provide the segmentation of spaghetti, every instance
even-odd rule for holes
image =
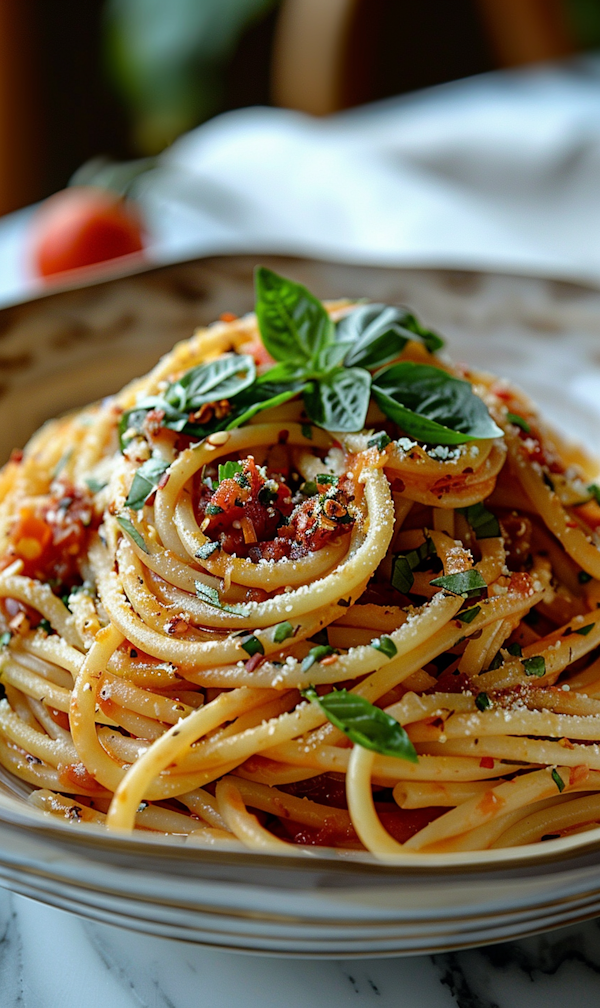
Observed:
[[[368,851],[381,859],[411,851],[442,853],[524,845],[600,826],[600,499],[592,462],[547,428],[523,393],[489,375],[450,365],[440,352],[442,341],[402,308],[336,302],[325,307],[302,287],[262,269],[257,276],[257,314],[218,322],[175,347],[152,372],[113,397],[44,426],[0,474],[0,762],[31,789],[28,800],[47,814],[118,830],[142,830],[183,837],[190,843],[282,851],[317,845]]]

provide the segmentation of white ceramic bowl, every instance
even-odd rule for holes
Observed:
[[[86,824],[71,824],[42,815],[24,802],[25,786],[0,770],[0,883],[22,894],[89,917],[164,936],[181,938],[225,949],[276,954],[335,957],[417,954],[504,940],[600,914],[600,830],[511,850],[439,856],[410,854],[391,867],[359,853],[330,853],[317,848],[289,856],[192,847],[143,835],[123,839]],[[48,417],[108,393],[151,366],[174,343],[227,310],[239,313],[252,307],[252,256],[180,264],[58,293],[0,312],[0,456],[2,460]],[[594,448],[600,428],[600,293],[550,281],[471,274],[365,268],[261,257],[261,261],[304,282],[321,297],[354,296],[410,304],[427,322],[448,334],[451,354],[520,382],[564,429]]]

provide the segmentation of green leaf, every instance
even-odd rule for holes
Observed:
[[[351,432],[361,430],[364,426],[369,404],[371,379],[369,372],[359,368],[339,368],[325,376],[319,381],[310,383],[303,394],[306,411],[312,421],[325,430],[339,432]]]
[[[418,757],[413,745],[403,727],[392,717],[365,699],[344,689],[332,691],[324,696],[318,696],[314,689],[307,689],[302,694],[305,698],[317,703],[331,722],[355,743],[383,755],[404,759],[413,763],[418,763]]]
[[[313,480],[309,480],[302,483],[299,489],[302,495],[308,497],[314,496],[318,494],[318,488],[316,482]]]
[[[509,412],[507,412],[506,417],[507,421],[514,425],[515,425],[522,429],[526,433],[530,433],[531,429],[530,424],[520,415]]]
[[[471,623],[475,618],[481,611],[481,606],[474,606],[458,613],[456,617],[458,620],[464,623]]]
[[[585,571],[581,570],[578,574],[578,580],[580,584],[587,584],[592,580],[592,576]]]
[[[399,356],[409,340],[417,336],[423,341],[430,353],[444,345],[442,339],[435,334],[421,327],[413,315],[402,308],[374,303],[359,306],[338,322],[336,330],[336,340],[350,347],[344,361],[346,366],[358,366],[370,369],[380,367]]]
[[[250,608],[242,604],[228,604],[221,601],[219,594],[216,589],[209,586],[200,581],[195,582],[196,593],[199,598],[208,605],[223,611],[242,616],[248,616],[250,613]]]
[[[46,634],[50,635],[54,633],[52,625],[47,618],[42,618],[38,624],[38,628],[42,629]]]
[[[243,465],[238,461],[229,460],[223,464],[219,464],[218,469],[218,474],[217,485],[227,479],[231,479],[236,475],[243,472]]]
[[[588,491],[596,501],[600,504],[600,487],[595,483],[591,483],[587,488]]]
[[[552,771],[551,776],[558,789],[561,794],[565,787],[565,783],[555,767]]]
[[[293,636],[294,632],[292,625],[288,621],[284,621],[275,626],[273,634],[273,641],[276,643],[282,643],[287,639]]]
[[[91,477],[85,480],[86,484],[90,490],[94,494],[98,493],[102,490],[107,486],[107,482],[101,482]]]
[[[139,467],[135,474],[125,505],[135,511],[140,510],[144,505],[146,501],[155,490],[162,476],[169,467],[169,463],[160,458],[150,458]]]
[[[302,672],[306,672],[311,668],[313,664],[320,662],[324,658],[334,653],[334,648],[326,644],[322,644],[312,648],[305,657],[302,662],[301,667]]]
[[[502,431],[494,422],[482,400],[473,392],[469,382],[456,379],[439,368],[405,361],[388,368],[374,377],[372,392],[381,410],[410,436],[428,444],[459,444],[478,439],[487,439],[502,436]]]
[[[227,423],[226,428],[228,430],[234,429],[245,424],[257,414],[262,411],[274,408],[294,398],[304,389],[304,385],[295,386],[290,389],[286,389],[266,398],[259,398],[266,390],[255,384],[249,389],[249,394],[256,396],[256,400]]]
[[[526,675],[540,677],[544,675],[546,671],[545,660],[543,656],[539,655],[522,659],[522,662]]]
[[[388,636],[382,636],[379,638],[374,638],[371,642],[371,646],[375,649],[381,652],[390,659],[396,656],[397,652],[397,648],[393,640]]]
[[[196,410],[206,403],[231,398],[252,384],[256,376],[256,368],[254,360],[250,355],[239,355],[231,352],[205,364],[199,365],[191,369],[175,382],[168,386],[164,394],[165,401],[177,410],[184,413]]]
[[[312,426],[309,424],[301,424],[301,432],[303,437],[311,441],[313,437],[312,430]]]
[[[522,646],[515,642],[509,645],[506,649],[508,654],[514,657],[522,657]]]
[[[333,342],[333,325],[322,303],[302,285],[283,277],[264,267],[258,267],[255,273],[256,303],[255,307],[259,328],[264,346],[276,361],[290,361],[308,364],[316,361],[317,355]]]
[[[595,624],[592,623],[587,625],[573,630],[574,633],[582,636],[586,636],[595,628]]]
[[[393,587],[401,593],[406,594],[410,591],[414,582],[414,578],[410,564],[406,556],[402,554],[398,554],[395,558],[393,562],[391,582]]]
[[[487,709],[489,709],[492,705],[491,701],[487,693],[481,692],[475,697],[475,704],[478,709],[483,712]]]
[[[205,513],[211,516],[215,516],[223,513],[223,508],[215,504],[209,503],[206,508]]]
[[[471,569],[466,571],[449,575],[442,576],[432,580],[430,584],[435,587],[440,587],[454,594],[468,597],[470,595],[486,589],[487,585],[480,573],[475,569]]]
[[[195,557],[199,559],[206,560],[216,551],[220,549],[220,543],[208,540],[195,552]]]
[[[501,533],[498,520],[494,514],[485,508],[482,503],[478,503],[464,508],[457,508],[458,512],[464,515],[467,521],[475,533],[477,539],[481,539],[495,537],[499,537]]]
[[[116,516],[117,522],[130,538],[137,544],[140,549],[148,555],[150,552],[142,536],[141,535],[132,523],[129,518],[122,514]]]
[[[241,646],[247,653],[250,657],[256,654],[264,655],[264,647],[259,638],[254,635],[250,635],[241,642]]]
[[[370,438],[367,442],[367,448],[376,447],[382,453],[392,440],[384,431]]]

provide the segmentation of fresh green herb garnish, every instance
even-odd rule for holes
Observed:
[[[585,571],[581,570],[578,574],[578,580],[580,584],[587,584],[592,580],[592,576]]]
[[[374,638],[371,642],[371,646],[382,653],[388,658],[392,658],[396,656],[397,652],[397,648],[392,639],[388,636],[382,636],[378,638]]]
[[[139,467],[135,474],[125,505],[136,511],[141,509],[157,487],[162,477],[170,465],[161,458],[150,458]]]
[[[273,641],[276,643],[282,643],[287,639],[293,636],[294,632],[292,625],[288,621],[284,621],[275,626],[273,634]]]
[[[481,692],[475,697],[475,704],[479,711],[483,712],[484,711],[492,706],[492,703],[487,693]]]
[[[515,642],[509,645],[506,650],[511,656],[516,657],[522,657],[522,646]]]
[[[301,692],[305,698],[318,704],[329,720],[355,743],[382,755],[401,758],[413,763],[418,763],[418,757],[413,745],[403,727],[392,717],[365,699],[344,689],[332,691],[324,696],[318,696],[313,687]]]
[[[302,436],[311,441],[313,436],[312,433],[312,426],[309,424],[301,424],[301,430]]]
[[[186,372],[180,379],[168,386],[164,394],[164,399],[170,406],[184,415],[199,409],[204,404],[231,398],[253,383],[256,376],[255,360],[249,355],[232,354],[227,354],[207,363],[199,365]]]
[[[493,438],[502,436],[502,432],[492,419],[484,403],[473,391],[470,383],[453,377],[437,367],[404,361],[387,368],[374,377],[372,390],[374,398],[382,411],[412,437],[429,444],[455,445],[477,439]]]
[[[310,650],[303,660],[301,666],[301,671],[306,672],[311,668],[313,664],[320,662],[324,658],[334,653],[334,648],[329,645],[323,644],[314,647]]]
[[[49,635],[53,633],[53,628],[50,622],[47,618],[42,618],[37,626],[44,631]]]
[[[205,514],[212,516],[215,516],[223,513],[223,509],[218,505],[213,504],[209,503],[206,508]]]
[[[314,496],[318,494],[318,488],[316,482],[312,480],[308,480],[303,483],[300,487],[300,493],[307,497]]]
[[[573,630],[574,633],[582,636],[586,636],[595,628],[595,624],[593,623],[585,626],[574,629]]]
[[[456,617],[460,622],[467,623],[471,623],[475,618],[481,611],[481,606],[474,606],[458,613]]]
[[[539,655],[522,659],[522,663],[525,670],[526,675],[540,677],[544,675],[546,671],[545,660],[543,656]]]
[[[107,486],[107,482],[101,482],[91,477],[85,480],[86,484],[91,492],[95,494],[99,492]]]
[[[591,494],[592,498],[596,500],[600,505],[600,486],[595,483],[591,483],[587,488],[588,492]]]
[[[229,460],[225,463],[218,466],[218,477],[217,484],[222,482],[223,480],[230,479],[243,472],[243,465],[238,461]]]
[[[196,595],[204,602],[214,608],[237,615],[246,616],[250,615],[250,609],[247,605],[235,603],[231,604],[223,603],[220,598],[218,591],[200,581],[195,581]]]
[[[486,589],[487,585],[480,573],[476,569],[471,569],[466,571],[454,574],[442,576],[432,580],[430,584],[435,587],[439,587],[456,595],[460,595],[466,597]]]
[[[416,336],[424,343],[428,351],[432,353],[442,348],[445,342],[435,333],[421,326],[413,315],[404,309],[383,304],[368,303],[355,308],[337,323],[336,339],[339,343],[348,347],[344,362],[346,366],[357,366],[370,369],[381,367],[398,357],[409,341]]]
[[[558,789],[561,794],[566,785],[555,767],[552,771],[551,776]]]
[[[401,593],[406,594],[410,592],[414,582],[414,576],[406,555],[398,554],[393,561],[391,582],[393,587]]]
[[[384,431],[367,440],[367,447],[369,448],[376,447],[382,453],[392,440]]]
[[[117,522],[138,547],[148,555],[150,552],[142,536],[132,523],[129,518],[122,514],[116,516]]]
[[[241,642],[241,646],[247,653],[250,657],[256,654],[264,655],[264,647],[259,638],[254,635],[250,635]]]
[[[543,471],[542,474],[543,481],[546,486],[551,492],[555,493],[555,488],[554,484],[552,480],[546,471]]]
[[[196,558],[204,560],[208,559],[214,552],[220,549],[220,543],[209,540],[201,545],[195,554]]]
[[[522,429],[526,433],[530,433],[531,429],[530,425],[521,415],[515,414],[511,412],[507,412],[506,417],[507,421],[517,426]]]
[[[500,537],[500,528],[498,520],[490,511],[486,509],[482,503],[477,504],[462,508],[458,508],[459,513],[463,514],[469,524],[475,533],[477,539]]]

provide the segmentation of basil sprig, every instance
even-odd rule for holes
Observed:
[[[127,498],[124,505],[134,510],[140,510],[147,500],[156,489],[163,475],[170,464],[159,458],[150,458],[140,466],[136,472]]]
[[[335,325],[322,303],[306,287],[261,266],[256,271],[256,315],[263,344],[277,363],[258,378],[252,357],[233,353],[189,370],[157,396],[149,397],[124,414],[120,427],[122,450],[136,433],[141,433],[149,409],[162,410],[161,425],[199,440],[216,431],[238,427],[263,410],[273,408],[301,395],[309,421],[329,431],[351,432],[363,430],[372,394],[385,415],[418,441],[438,445],[460,444],[473,439],[501,436],[502,432],[493,422],[482,400],[475,396],[469,383],[452,377],[440,368],[408,362],[388,366],[412,339],[419,339],[431,354],[444,345],[439,335],[423,327],[406,309],[380,304],[360,304]],[[227,399],[229,412],[223,417],[212,410],[201,425],[194,415],[202,406]],[[143,488],[139,483],[134,499],[139,499]]]
[[[420,441],[430,444],[455,445],[478,439],[487,439],[502,436],[502,432],[492,419],[484,403],[472,390],[470,383],[453,377],[437,367],[404,361],[380,371],[373,379],[372,393],[381,410],[408,434]]]
[[[404,759],[413,763],[418,763],[417,753],[404,728],[392,717],[362,697],[343,689],[333,691],[320,697],[312,687],[302,691],[303,697],[318,704],[329,720],[349,738],[355,743],[382,755]]]

